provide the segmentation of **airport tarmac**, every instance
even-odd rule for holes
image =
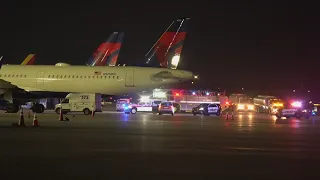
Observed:
[[[110,112],[96,113],[94,117],[84,115],[80,113],[63,115],[71,121],[59,121],[57,114],[49,111],[43,114],[37,114],[40,128],[32,128],[33,113],[29,119],[26,111],[24,116],[27,128],[12,127],[11,123],[17,123],[19,119],[19,114],[10,114],[0,113],[0,174],[7,179],[29,178],[36,179],[88,179],[117,178],[136,179],[140,178],[157,179],[236,179],[309,179],[319,179],[318,164],[320,157],[320,118],[316,118],[307,120],[287,119],[278,120],[271,116],[263,114],[247,113],[239,113],[235,115],[234,120],[213,116],[206,117],[198,115],[194,116],[189,114],[163,115],[156,115],[148,113],[127,114],[116,112]]]

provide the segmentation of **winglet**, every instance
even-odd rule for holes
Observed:
[[[35,54],[29,54],[21,64],[22,65],[30,65],[34,64],[35,58]]]

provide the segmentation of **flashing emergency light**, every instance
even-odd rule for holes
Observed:
[[[281,103],[274,103],[273,106],[278,107],[283,107],[283,104]]]
[[[227,100],[226,103],[226,105],[229,105],[230,104]]]
[[[179,93],[175,93],[175,96],[179,96],[180,94]]]
[[[296,102],[291,103],[291,106],[296,107],[302,107],[302,103],[298,101],[294,101]]]
[[[195,95],[197,93],[193,92],[192,91],[192,95]]]
[[[124,106],[124,109],[131,109],[133,107],[131,105],[128,105]]]
[[[207,97],[209,95],[211,94],[208,92],[206,92]]]

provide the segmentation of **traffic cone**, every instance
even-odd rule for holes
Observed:
[[[63,116],[62,109],[60,108],[59,121],[64,121],[63,118]]]
[[[37,113],[34,113],[33,124],[32,126],[34,127],[38,127],[39,125],[38,120],[36,114]]]
[[[24,120],[23,110],[21,107],[20,118],[18,125],[19,126],[25,127],[26,126]]]
[[[29,108],[28,114],[28,118],[30,118],[31,114],[30,116],[30,110]]]
[[[226,112],[226,116],[225,119],[226,119],[230,118],[228,116],[228,112]]]

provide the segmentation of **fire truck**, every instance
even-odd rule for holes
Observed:
[[[225,96],[225,92],[216,92],[210,91],[196,90],[174,89],[155,89],[154,88],[152,97],[155,99],[158,98],[166,99],[166,101],[173,102],[177,112],[192,112],[192,108],[193,108],[203,103],[213,103],[220,104],[222,108],[222,110],[226,109],[228,105],[228,98],[229,97]]]
[[[229,97],[230,104],[233,110],[241,112],[245,111],[246,112],[251,112],[255,111],[254,105],[252,101],[252,98],[245,94],[231,94]]]
[[[283,100],[280,99],[274,96],[270,96],[258,95],[257,97],[253,98],[253,101],[257,112],[264,113],[273,114],[277,114],[278,110],[282,108],[283,108],[284,104]]]

